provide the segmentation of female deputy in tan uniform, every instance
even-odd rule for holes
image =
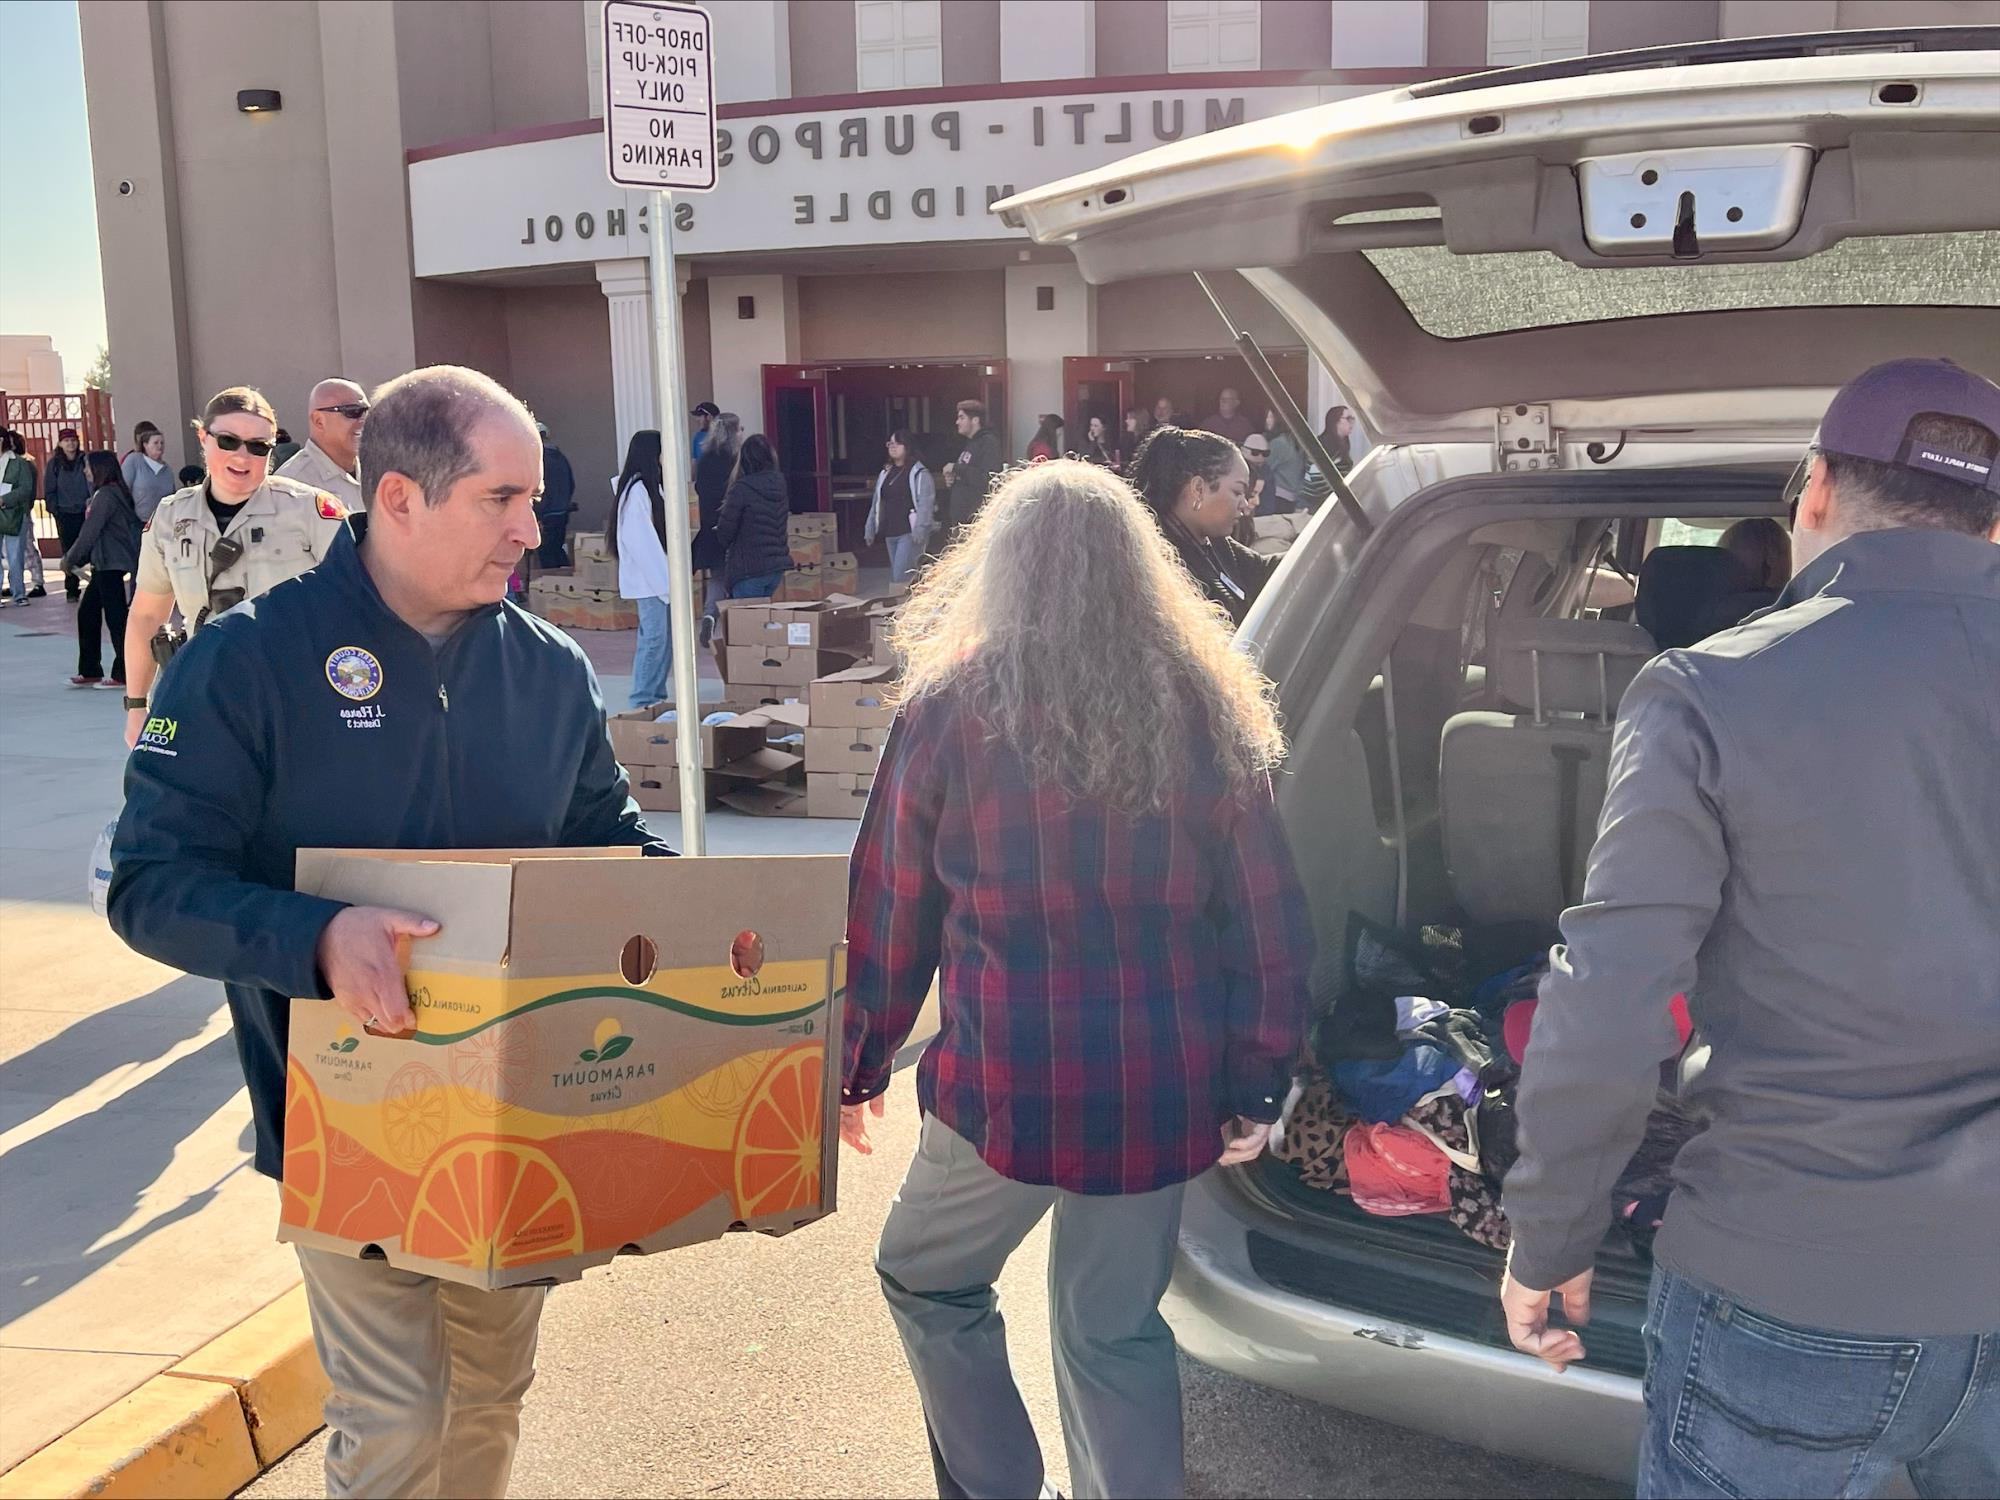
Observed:
[[[214,395],[197,424],[207,477],[161,501],[142,537],[136,587],[125,637],[128,679],[126,743],[132,746],[145,726],[148,693],[159,667],[154,645],[177,605],[186,630],[319,564],[342,527],[346,511],[332,495],[267,472],[277,428],[274,410],[261,392],[237,386]]]

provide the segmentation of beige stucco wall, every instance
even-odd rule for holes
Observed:
[[[156,5],[89,0],[78,7],[87,69],[86,91],[109,346],[114,353],[114,414],[123,433],[139,420],[151,420],[168,433],[168,453],[179,463],[191,456],[194,446],[185,424],[195,407],[186,336],[175,159],[160,10]],[[132,184],[130,195],[117,192],[121,180]]]
[[[591,8],[559,0],[540,0],[536,3],[501,3],[485,6],[489,28],[493,129],[497,131],[585,118],[590,114],[584,35],[585,15]]]
[[[942,82],[947,86],[964,86],[998,82],[1001,77],[1001,0],[953,0],[941,7]]]
[[[1317,3],[1291,4],[1266,3],[1261,6],[1259,35],[1261,60],[1264,67],[1274,69],[1317,68],[1329,66],[1332,49],[1332,11],[1330,5]]]
[[[1599,2],[1590,6],[1588,26],[1589,51],[1599,53],[1717,38],[1721,35],[1721,0],[1650,0],[1643,4],[1607,4]]]
[[[612,388],[612,356],[605,298],[595,283],[589,285],[509,288],[500,294],[509,351],[510,386],[548,426],[575,470],[582,529],[595,528],[608,508],[609,484],[624,456],[618,452]]]
[[[998,270],[880,275],[809,276],[798,278],[799,358],[806,360],[969,357],[999,357],[1006,349],[1005,289],[1003,271]]]
[[[1167,72],[1167,0],[1119,0],[1113,4],[1098,6],[1095,17],[1096,68],[1098,76],[1149,75]]]
[[[1097,350],[1102,355],[1228,351],[1234,346],[1231,334],[1189,275],[1124,281],[1099,287],[1096,294]],[[1233,317],[1246,325],[1265,348],[1298,347],[1298,337],[1263,299],[1231,272],[1214,278],[1214,286]]]
[[[255,384],[273,401],[281,424],[302,435],[310,387],[339,366],[340,354],[322,73],[315,13],[309,6],[241,5],[225,0],[186,0],[163,8],[168,72],[173,88],[173,116],[192,392],[197,403],[228,385]],[[238,112],[234,94],[242,87],[276,88],[284,107],[276,113],[249,115]]]
[[[856,24],[852,3],[830,3],[826,0],[789,0],[789,13],[792,95],[802,97],[855,93],[857,87]]]

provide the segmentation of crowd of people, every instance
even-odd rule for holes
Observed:
[[[1160,1316],[1187,1182],[1267,1149],[1308,1020],[1316,931],[1272,790],[1286,751],[1271,684],[1233,637],[1271,568],[1231,534],[1266,486],[1307,490],[1311,469],[1223,399],[1198,429],[1156,416],[1117,463],[1057,456],[1008,468],[978,401],[957,406],[958,452],[934,480],[908,431],[890,435],[865,530],[919,574],[893,631],[905,673],[852,861],[839,1133],[868,1154],[895,1063],[935,985],[943,1024],[917,1065],[920,1143],[881,1235],[875,1266],[920,1396],[940,1495],[1045,1494],[1042,1454],[1010,1370],[993,1283],[1037,1222],[1052,1212],[1050,1303],[1064,1441],[1077,1494],[1169,1496],[1185,1488],[1173,1336]],[[1667,997],[1682,988],[1714,1046],[1709,1096],[1758,1132],[1755,1162],[1719,1157],[1711,1130],[1663,1235],[1649,1352],[1672,1376],[1652,1383],[1643,1494],[1728,1490],[1669,1440],[1715,1311],[1760,1334],[1758,1359],[1699,1371],[1713,1402],[1766,1414],[1732,1429],[1724,1474],[1738,1493],[1775,1493],[1796,1454],[1854,1450],[1846,1429],[1801,1446],[1770,1385],[1810,1407],[1839,1363],[1882,1348],[1889,1401],[1940,1414],[1923,1492],[1974,1496],[2000,1488],[1993,1330],[1992,1100],[1961,1083],[1966,1042],[1990,1055],[2000,886],[1988,831],[2000,823],[1990,732],[2000,671],[2000,388],[1937,361],[1925,372],[1863,375],[1837,398],[1795,485],[1793,537],[1736,528],[1727,545],[1783,591],[1757,623],[1645,666],[1624,702],[1602,835],[1541,987],[1534,1049],[1524,1055],[1504,1313],[1516,1345],[1560,1368],[1578,1359],[1608,1184],[1674,1047]],[[438,366],[325,410],[355,428],[360,503],[268,475],[276,415],[254,390],[219,392],[198,421],[208,479],[162,500],[137,544],[133,640],[176,599],[192,631],[151,686],[153,721],[203,726],[200,755],[138,731],[113,858],[109,919],[136,950],[226,984],[255,1117],[257,1169],[280,1175],[288,1007],[330,1001],[364,1027],[410,1024],[398,945],[437,931],[422,913],[343,906],[292,890],[295,851],[326,840],[387,850],[627,845],[671,855],[628,797],[590,665],[572,641],[508,604],[514,568],[546,535],[547,435],[517,398],[478,372]],[[373,1261],[300,1251],[316,1339],[329,1377],[329,1494],[505,1493],[545,1291],[471,1291]],[[713,598],[768,595],[786,565],[787,488],[768,439],[709,409],[689,453]],[[609,534],[649,657],[664,666],[666,458],[657,431],[630,442]],[[1941,1245],[1922,1278],[1859,1251],[1731,1238],[1730,1217],[1834,1216],[1849,1197]],[[90,454],[65,556],[117,580],[132,568],[137,504],[119,463]],[[296,581],[242,572],[224,547],[248,516],[298,523]],[[368,735],[324,730],[327,640],[372,670]],[[1933,921],[1919,933],[1883,925],[1878,868],[1922,887]],[[1922,977],[1923,1025],[1885,976],[1884,953]],[[1857,799],[1887,762],[1908,772],[1873,818]],[[1797,924],[1825,936],[1827,961],[1796,953]]]

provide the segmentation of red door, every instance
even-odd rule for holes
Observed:
[[[826,368],[817,366],[763,365],[764,428],[775,448],[780,469],[786,476],[794,512],[831,510],[832,504],[829,409]]]
[[[1122,451],[1131,445],[1123,433],[1123,414],[1136,406],[1137,367],[1144,362],[1131,358],[1065,357],[1064,364],[1064,444],[1075,452],[1083,449],[1091,416],[1102,417],[1109,435],[1108,446],[1121,454],[1121,462],[1131,455]]]

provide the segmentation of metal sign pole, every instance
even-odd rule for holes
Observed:
[[[659,401],[667,554],[672,591],[668,599],[680,799],[681,853],[695,857],[705,853],[705,801],[692,565],[688,485],[690,442],[683,366],[680,297],[676,282],[672,241],[671,194],[655,190],[650,207],[649,269],[653,323],[655,380]]]

